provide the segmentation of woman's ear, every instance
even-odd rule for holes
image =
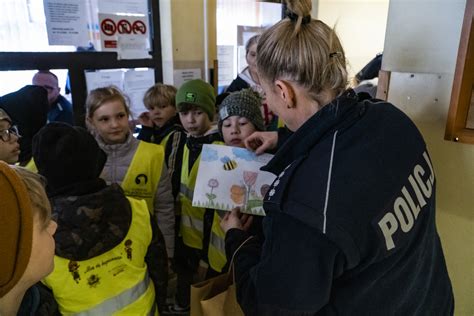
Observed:
[[[296,107],[295,92],[294,88],[293,87],[289,82],[282,80],[276,80],[275,82],[275,86],[278,93],[288,108],[292,108]]]

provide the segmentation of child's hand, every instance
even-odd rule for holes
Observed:
[[[253,221],[253,216],[246,214],[242,214],[239,207],[236,207],[226,214],[222,219],[220,223],[220,225],[224,233],[233,228],[237,228],[243,230],[248,230]]]
[[[153,127],[153,122],[151,119],[149,112],[143,112],[138,116],[138,120],[142,126]]]
[[[258,156],[268,150],[276,148],[278,141],[278,132],[260,132],[258,131],[253,133],[244,140],[244,143],[247,149],[254,151]]]

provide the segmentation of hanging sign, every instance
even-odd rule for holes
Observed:
[[[102,51],[117,51],[117,41],[119,36],[124,35],[135,37],[141,42],[146,41],[146,48],[149,49],[149,37],[148,16],[129,16],[110,14],[99,14],[100,35]]]

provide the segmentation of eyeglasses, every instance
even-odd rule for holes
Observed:
[[[0,130],[0,139],[5,142],[9,142],[11,139],[12,135],[14,135],[18,137],[18,138],[22,136],[19,133],[17,126],[12,126],[8,129],[2,130]]]

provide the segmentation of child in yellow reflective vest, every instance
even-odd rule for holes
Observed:
[[[125,196],[124,192],[118,184],[107,185],[105,181],[99,177],[107,158],[93,137],[83,128],[70,126],[64,123],[54,122],[47,125],[36,134],[33,140],[33,156],[39,172],[48,180],[46,190],[52,206],[53,216],[57,221],[58,229],[54,237],[56,244],[54,263],[54,271],[42,281],[53,291],[61,314],[122,315],[158,315],[158,309],[162,308],[166,296],[167,262],[164,240],[144,200],[140,200]]]
[[[145,200],[151,213],[156,217],[157,223],[165,239],[169,258],[173,257],[174,252],[175,220],[174,205],[170,179],[164,159],[164,150],[162,146],[141,141],[134,138],[129,126],[130,112],[126,98],[118,88],[112,86],[96,89],[90,92],[86,101],[86,111],[87,125],[94,135],[99,145],[107,153],[107,161],[101,176],[108,184],[119,183],[127,196]]]
[[[201,80],[192,80],[183,84],[177,92],[176,99],[176,105],[181,122],[187,134],[186,141],[182,151],[182,162],[175,171],[180,177],[180,189],[179,194],[180,214],[179,219],[180,223],[176,249],[176,254],[173,268],[177,274],[177,291],[175,305],[170,307],[170,312],[184,312],[189,309],[190,295],[190,286],[196,278],[201,278],[207,264],[202,259],[207,257],[207,247],[213,219],[214,211],[192,206],[192,201],[202,145],[221,142],[221,138],[216,128],[211,125],[215,114],[215,96],[212,86]]]
[[[260,114],[260,108],[261,100],[259,95],[250,89],[245,89],[230,94],[222,101],[219,111],[219,119],[218,126],[226,145],[231,146],[245,148],[244,140],[254,132],[265,130],[264,120]],[[219,224],[221,219],[226,212],[222,211],[215,211],[210,238],[208,253],[208,259],[210,268],[216,272],[223,272],[227,267],[227,262],[225,250],[225,235]]]
[[[176,199],[179,192],[180,182],[180,175],[175,171],[180,160],[178,157],[182,157],[182,151],[187,138],[182,127],[176,107],[176,94],[177,90],[174,86],[158,83],[148,89],[143,98],[143,102],[148,111],[140,114],[138,119],[142,126],[139,135],[136,137],[140,140],[162,145],[165,149],[165,159],[171,179],[174,199]]]

